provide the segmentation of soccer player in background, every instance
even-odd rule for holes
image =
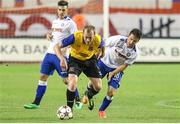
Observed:
[[[60,67],[60,61],[57,55],[58,51],[58,49],[54,49],[55,45],[62,41],[65,38],[74,33],[77,29],[75,22],[67,16],[68,6],[68,2],[63,0],[60,0],[58,3],[57,14],[58,14],[58,18],[53,21],[52,26],[52,37],[49,48],[48,49],[42,62],[40,71],[41,73],[40,78],[36,91],[36,95],[34,100],[32,103],[24,105],[25,108],[28,109],[34,109],[39,108],[40,103],[42,98],[45,93],[47,85],[47,80],[49,76],[53,74],[54,70],[56,70],[61,77],[62,77],[65,84],[68,84],[67,76],[67,72]],[[76,90],[76,99],[77,106],[75,107],[81,107],[82,105],[81,106],[79,95],[77,89]],[[65,49],[64,51],[66,51]]]
[[[108,38],[107,39],[105,42],[105,56],[102,58],[98,60],[98,65],[100,69],[102,75],[102,79],[105,75],[107,75],[108,83],[107,81],[108,85],[107,95],[105,96],[99,109],[99,117],[102,118],[107,118],[105,111],[112,101],[114,95],[118,88],[119,88],[121,79],[123,75],[123,72],[128,66],[133,64],[137,56],[137,52],[136,45],[142,36],[142,32],[138,29],[134,29],[132,30],[131,30],[128,36],[128,37],[120,35],[112,36]]]
[[[72,18],[77,25],[77,29],[81,31],[82,31],[85,25],[89,25],[88,24],[85,17],[82,13],[80,8],[79,8],[76,10],[77,12]]]
[[[102,86],[101,76],[99,70],[97,66],[97,61],[96,52],[100,50],[98,49],[103,49],[104,45],[104,42],[99,35],[95,33],[95,27],[91,25],[89,25],[84,27],[83,31],[80,31],[76,32],[65,39],[59,44],[61,45],[56,45],[58,50],[59,49],[63,49],[62,48],[70,45],[70,54],[68,62],[68,66],[66,60],[63,55],[61,51],[60,51],[58,55],[61,61],[61,67],[65,69],[68,69],[68,78],[69,82],[68,87],[66,92],[67,100],[67,105],[72,108],[73,108],[74,101],[75,97],[75,91],[77,86],[78,78],[82,71],[87,76],[91,82],[92,87],[88,87],[87,92],[87,94],[89,102],[89,109],[92,110],[94,106],[93,96],[97,94],[100,90]]]

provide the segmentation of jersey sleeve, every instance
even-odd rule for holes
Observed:
[[[72,34],[66,38],[62,40],[61,45],[63,47],[65,47],[69,45],[74,43],[75,39],[74,34]]]
[[[77,26],[75,22],[73,21],[71,21],[69,29],[70,34],[73,34],[76,30],[77,32]]]
[[[115,45],[119,42],[120,38],[118,35],[116,36],[112,36],[106,39],[105,42],[105,46],[107,47],[111,47]]]
[[[105,43],[103,39],[102,38],[99,46],[99,48],[103,48],[101,47],[105,46]]]

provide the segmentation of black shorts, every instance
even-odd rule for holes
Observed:
[[[87,60],[83,61],[77,59],[71,56],[69,56],[68,67],[68,74],[74,74],[78,76],[81,74],[82,71],[87,77],[100,78],[101,78],[101,74],[99,68],[97,64],[97,59],[95,55],[93,57]]]

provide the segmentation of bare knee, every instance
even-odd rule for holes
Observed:
[[[78,77],[77,76],[72,74],[72,76],[71,74],[68,78],[68,89],[72,91],[75,91],[77,86]]]
[[[107,93],[107,97],[108,96],[112,98],[114,96],[114,92],[110,91],[108,91]]]
[[[65,85],[68,85],[68,79],[67,78],[63,78],[63,81]]]
[[[93,85],[93,87],[96,91],[100,91],[102,87],[102,83],[101,79],[99,80],[97,80],[92,83]]]
[[[47,81],[48,77],[49,76],[45,74],[41,74],[40,76],[40,80],[45,81]]]
[[[101,85],[97,85],[96,87],[93,88],[97,91],[100,91],[102,87]]]
[[[108,86],[107,96],[111,97],[111,98],[115,95],[116,89],[114,89],[114,88],[110,86],[109,88]]]

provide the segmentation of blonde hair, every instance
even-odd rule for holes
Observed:
[[[95,30],[95,26],[91,25],[86,25],[83,29],[83,33],[85,30],[89,33],[92,31],[94,31],[94,35],[96,33]]]

